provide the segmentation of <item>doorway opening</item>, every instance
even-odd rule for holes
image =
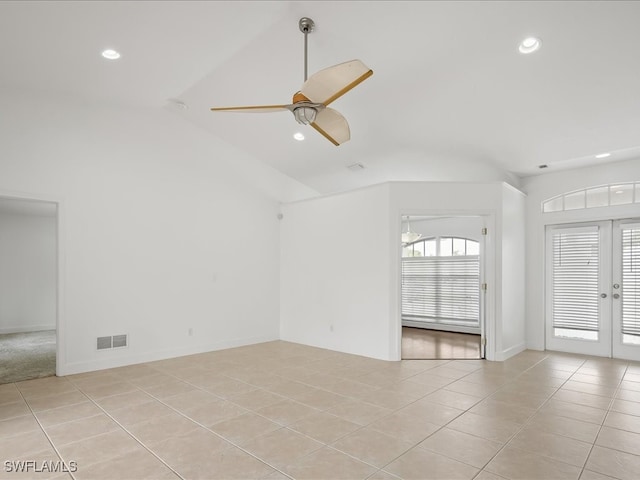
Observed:
[[[401,287],[401,310],[402,330],[401,359],[484,359],[484,292],[482,288],[484,275],[484,218],[479,216],[404,216],[402,224]]]
[[[0,197],[0,293],[0,384],[10,383],[56,375],[58,275],[58,206],[55,202],[4,197]]]
[[[632,360],[640,360],[640,219],[627,220],[612,220],[575,224],[568,224],[546,227],[546,349]]]

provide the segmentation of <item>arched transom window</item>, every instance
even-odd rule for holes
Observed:
[[[479,242],[470,239],[455,237],[433,237],[431,238],[421,239],[412,243],[408,244],[403,247],[403,257],[420,257],[439,256],[443,257],[450,256],[464,256],[479,255]]]
[[[636,203],[640,203],[640,182],[622,183],[596,186],[559,195],[542,202],[542,209],[543,213],[547,213],[574,210],[589,208],[622,205]]]

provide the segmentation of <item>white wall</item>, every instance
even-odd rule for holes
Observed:
[[[504,358],[502,332],[501,304],[502,300],[500,275],[502,262],[500,257],[502,220],[501,212],[503,184],[498,182],[486,183],[476,183],[454,182],[449,183],[431,182],[400,182],[392,184],[390,220],[394,225],[393,231],[396,251],[391,259],[391,275],[396,293],[393,298],[391,317],[396,333],[390,339],[395,359],[400,357],[400,256],[397,252],[400,248],[400,223],[402,215],[481,215],[485,217],[485,224],[489,230],[485,240],[485,281],[488,285],[486,300],[487,358],[492,360]]]
[[[501,273],[497,278],[501,296],[501,301],[498,306],[498,315],[501,320],[502,334],[498,337],[501,342],[497,347],[503,358],[508,358],[526,349],[525,328],[525,268],[526,242],[524,213],[526,205],[526,195],[510,186],[503,183],[502,192],[502,210],[500,254],[498,258]]]
[[[636,181],[640,181],[640,158],[628,161],[608,163],[602,165],[550,173],[523,179],[523,190],[527,193],[526,208],[526,235],[527,239],[526,260],[526,330],[527,348],[541,350],[545,348],[544,331],[544,240],[545,224],[564,223],[622,218],[640,218],[640,208],[637,204],[611,207],[594,208],[564,212],[542,214],[541,207],[542,202],[554,196],[592,186]]]
[[[388,222],[389,186],[382,185],[282,206],[281,237],[281,339],[376,358],[388,359],[389,301],[388,257],[389,249]]]
[[[58,374],[67,374],[268,340],[279,338],[279,249],[278,200],[264,194],[278,182],[289,184],[284,176],[267,171],[275,180],[245,176],[253,161],[234,148],[193,127],[168,111],[115,108],[81,104],[68,99],[51,100],[44,96],[5,91],[0,93],[0,195],[38,198],[60,202],[61,288]],[[129,334],[129,348],[96,352],[96,336]]]
[[[512,273],[510,269],[519,267],[517,257],[522,258],[523,245],[509,247],[502,253],[502,229],[505,222],[511,223],[508,229],[508,242],[521,241],[524,228],[523,201],[519,200],[503,212],[503,202],[523,195],[502,183],[458,183],[394,182],[336,195],[283,205],[281,236],[281,335],[283,339],[383,359],[396,360],[400,358],[400,257],[401,247],[400,236],[402,215],[483,215],[489,231],[486,241],[487,281],[489,288],[487,295],[488,329],[493,341],[487,345],[488,359],[503,359],[518,352],[516,345],[524,345],[524,312],[515,307],[515,302],[524,303],[524,285],[507,285],[501,281],[503,275],[509,275],[509,282],[523,282],[523,272]],[[503,330],[503,312],[514,316]],[[504,301],[503,287],[508,294],[521,296]]]
[[[56,329],[57,238],[55,217],[9,213],[0,210],[0,334]]]

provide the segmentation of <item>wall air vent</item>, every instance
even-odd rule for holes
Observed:
[[[107,336],[105,337],[98,337],[97,340],[97,349],[99,350],[108,349],[112,348],[112,338],[111,336]]]
[[[128,335],[125,334],[121,335],[117,335],[113,336],[113,348],[115,348],[126,347],[128,342],[127,336]]]
[[[97,349],[100,350],[126,347],[128,344],[128,334],[123,334],[121,335],[98,337],[97,340]]]

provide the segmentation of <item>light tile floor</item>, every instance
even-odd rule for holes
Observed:
[[[640,477],[640,363],[548,352],[526,351],[503,363],[477,360],[387,362],[279,341],[60,378],[51,377],[0,386],[0,478],[101,479],[400,479],[571,479],[592,480],[613,478],[636,480]],[[23,474],[8,471],[20,461],[35,461]],[[59,460],[78,465],[74,473],[62,473]]]

